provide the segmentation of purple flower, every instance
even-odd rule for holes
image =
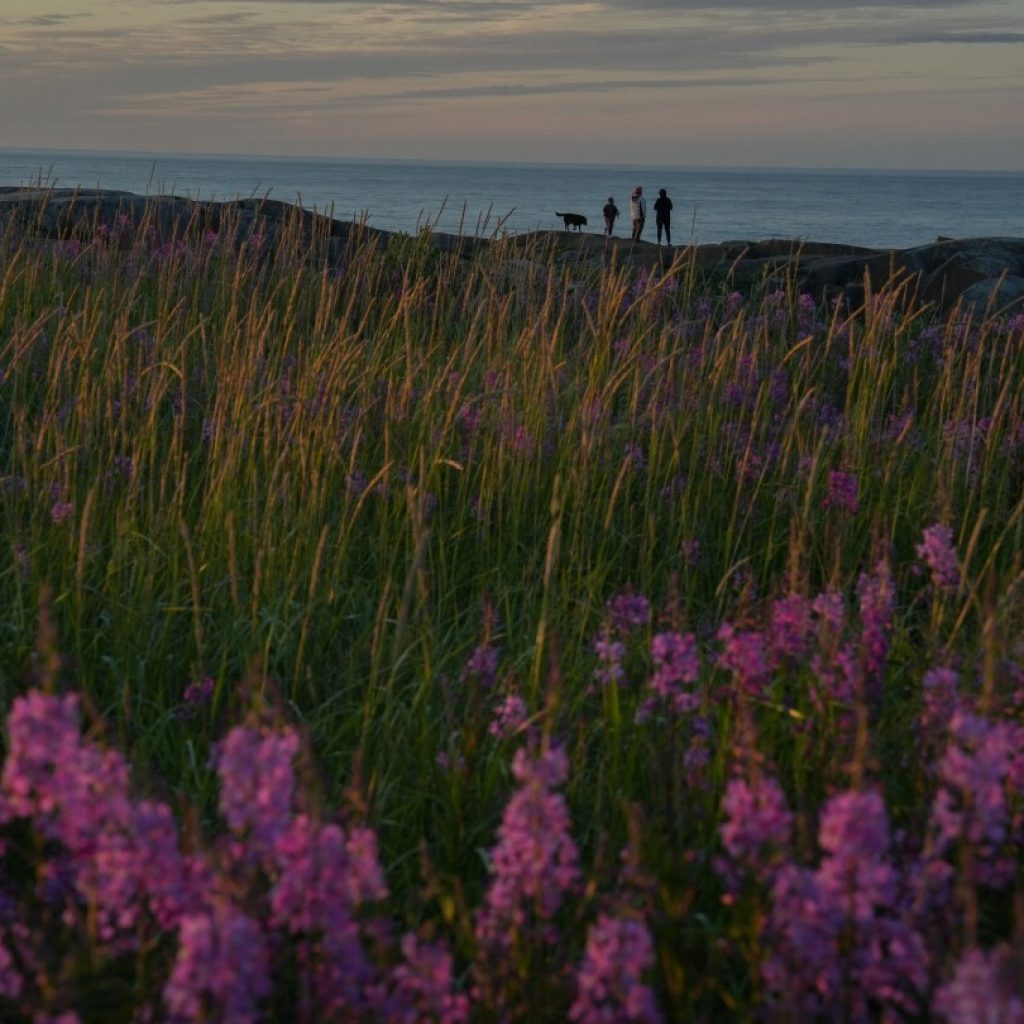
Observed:
[[[621,682],[625,677],[625,672],[622,664],[625,654],[625,647],[623,643],[612,639],[607,627],[594,641],[593,646],[600,662],[594,673],[594,680],[603,686]]]
[[[819,594],[814,599],[812,604],[814,613],[817,617],[819,634],[826,630],[830,630],[837,636],[842,629],[845,613],[845,602],[842,594],[835,591],[828,591]]]
[[[660,1024],[663,1018],[658,1008],[652,989],[643,983],[643,976],[654,964],[653,943],[646,924],[641,920],[629,917],[613,917],[602,913],[595,924],[589,928],[584,959],[577,975],[577,995],[569,1011],[569,1020],[581,1024]]]
[[[804,293],[799,296],[797,306],[797,330],[804,334],[812,332],[815,328],[815,320],[817,312],[817,306],[813,297],[809,294]]]
[[[179,949],[162,997],[168,1011],[177,1020],[198,1022],[210,1019],[210,1010],[225,1024],[251,1024],[260,1018],[259,1001],[270,993],[269,957],[266,942],[258,923],[228,904],[219,904],[208,912],[185,915],[178,929]]]
[[[206,676],[201,680],[190,683],[185,689],[183,698],[186,705],[197,706],[206,706],[212,699],[215,688],[215,681],[212,676]]]
[[[3,770],[2,785],[9,811],[18,816],[47,815],[55,809],[61,796],[57,775],[59,767],[75,760],[80,746],[78,712],[78,698],[73,694],[57,697],[34,691],[14,700],[7,719],[8,751]]]
[[[957,965],[952,979],[937,991],[932,1006],[934,1013],[949,1024],[1024,1024],[1024,987],[1021,983],[1022,972],[1013,952],[1008,947],[1002,946],[988,952],[976,948],[966,951]]]
[[[500,652],[498,648],[485,644],[476,647],[463,667],[460,678],[464,682],[475,679],[485,688],[491,688],[495,683]]]
[[[440,1024],[465,1024],[469,1018],[470,1005],[467,996],[453,992],[453,967],[451,954],[443,944],[422,942],[412,933],[402,936],[401,945],[403,960],[392,972],[395,994],[401,1008],[393,1010],[388,1019],[389,1024],[426,1024],[431,1021]]]
[[[295,782],[292,762],[299,748],[299,734],[290,729],[283,732],[245,727],[236,727],[230,731],[220,746],[217,757],[217,768],[221,786],[219,805],[222,814],[230,829],[239,837],[248,840],[245,847],[236,848],[247,857],[259,860],[267,857],[287,827],[291,817]]]
[[[899,915],[899,877],[888,859],[889,825],[882,796],[871,791],[843,793],[827,802],[820,819],[819,842],[825,854],[817,871],[786,864],[776,874],[772,888],[772,907],[764,929],[769,952],[762,969],[764,980],[773,1000],[793,1019],[841,1019],[866,1024],[893,1009],[915,1017],[921,1011],[921,998],[928,984],[928,960],[922,937]]]
[[[699,705],[701,698],[688,687],[698,681],[700,665],[697,649],[697,641],[693,634],[682,635],[675,632],[656,633],[652,639],[651,650],[655,670],[647,684],[658,702],[676,715],[692,713]],[[647,717],[651,708],[643,708],[641,717]]]
[[[500,701],[496,707],[488,729],[489,734],[499,739],[507,739],[519,733],[526,727],[528,720],[528,713],[526,705],[522,698],[515,694],[510,694]]]
[[[493,955],[510,948],[517,936],[531,921],[550,922],[579,881],[578,853],[570,831],[570,817],[564,798],[553,790],[564,782],[568,773],[568,760],[560,747],[552,747],[534,757],[523,748],[516,752],[512,773],[521,785],[506,806],[498,832],[498,841],[490,856],[491,881],[476,923],[477,937],[484,951]]]
[[[885,805],[881,795],[874,791],[850,791],[830,799],[822,811],[819,826],[819,844],[827,856],[822,861],[818,874],[819,885],[830,898],[845,904],[847,913],[859,920],[870,920],[877,906],[889,907],[894,901],[896,893],[896,874],[885,858],[889,845],[889,825]]]
[[[311,943],[316,954],[308,959],[308,986],[315,995],[316,1005],[322,1014],[357,1014],[365,1010],[372,999],[373,970],[363,947],[356,915],[360,905],[386,898],[387,889],[377,856],[375,833],[367,829],[357,829],[348,834],[335,824],[320,825],[304,815],[295,818],[278,840],[274,851],[277,879],[270,893],[271,924]]]
[[[146,906],[163,929],[175,927],[185,912],[198,906],[200,898],[190,878],[185,859],[180,852],[178,830],[173,815],[165,805],[143,801],[132,805],[128,820],[116,828],[109,823],[97,836],[87,855],[76,857],[78,891],[96,908],[98,933],[105,941],[130,932],[139,922],[141,913]]]
[[[51,518],[54,523],[61,523],[67,520],[73,514],[74,506],[72,502],[60,500],[56,500],[51,508]]]
[[[917,555],[929,566],[933,583],[937,589],[948,592],[954,592],[960,584],[960,573],[957,554],[953,539],[952,528],[936,523],[924,530],[923,541],[916,548]]]
[[[1003,850],[1012,837],[1007,788],[1014,780],[1015,771],[1024,765],[1024,728],[1011,722],[995,722],[964,710],[957,710],[949,723],[950,741],[938,765],[940,784],[933,806],[932,821],[936,851],[940,857],[959,842],[973,847],[975,868],[981,881],[992,886],[1004,885],[1013,878],[1016,860],[1011,850]],[[1019,833],[1022,823],[1018,819],[1015,826]]]
[[[945,667],[937,667],[927,671],[922,680],[923,704],[921,715],[921,725],[926,733],[939,732],[947,727],[958,705],[958,686],[959,678],[956,671]]]
[[[828,493],[821,504],[824,509],[834,508],[847,512],[852,515],[856,514],[859,508],[858,491],[858,479],[856,474],[838,470],[830,470],[828,477]]]
[[[883,561],[876,568],[874,575],[860,574],[857,590],[862,628],[861,641],[864,669],[869,679],[876,680],[884,666],[888,655],[889,641],[893,626],[893,617],[895,606],[895,589],[888,563]]]
[[[814,608],[810,600],[802,595],[792,594],[774,601],[771,611],[771,624],[769,630],[769,642],[776,657],[801,658],[808,652],[814,632],[813,614]]]
[[[783,793],[777,782],[769,776],[762,776],[750,784],[745,779],[735,778],[728,783],[722,802],[722,809],[726,819],[721,828],[722,841],[731,859],[743,868],[754,874],[768,870],[780,851],[788,849],[792,827],[792,816]]]
[[[0,998],[17,999],[21,992],[24,981],[12,955],[7,947],[5,929],[0,926]]]
[[[627,634],[648,624],[650,616],[650,604],[646,597],[641,594],[624,593],[616,596],[609,600],[606,607],[613,630],[622,634]]]
[[[732,672],[741,689],[751,695],[760,696],[769,680],[771,669],[764,633],[756,631],[738,631],[730,622],[724,622],[716,635],[723,646],[718,665]]]

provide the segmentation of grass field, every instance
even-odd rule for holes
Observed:
[[[679,257],[646,273],[561,265],[540,238],[528,257],[500,242],[470,260],[436,251],[424,236],[352,243],[343,266],[327,266],[316,245],[232,243],[229,231],[164,240],[139,225],[62,243],[7,234],[0,249],[0,684],[8,731],[0,798],[0,1017],[13,1022],[188,1021],[1018,1021],[1024,1018],[1024,320],[936,319],[901,285],[871,295],[863,309],[821,308],[783,281],[742,296]]]

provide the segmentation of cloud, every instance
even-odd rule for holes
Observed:
[[[728,11],[761,10],[770,12],[787,11],[827,13],[832,12],[855,12],[876,9],[928,12],[936,8],[966,8],[990,5],[990,0],[608,0],[610,6],[633,11],[637,10],[681,12],[690,11]]]
[[[892,42],[899,45],[922,44],[966,44],[970,45],[983,44],[1017,44],[1024,43],[1024,32],[1006,31],[986,31],[974,32],[966,31],[964,32],[937,32],[906,35]]]
[[[800,111],[833,109],[837,121],[849,121],[849,101],[860,89],[874,100],[913,95],[938,125],[949,87],[961,96],[970,90],[1008,88],[1020,78],[1013,54],[997,45],[1024,42],[1024,13],[1018,0],[616,0],[147,0],[121,6],[125,0],[15,0],[25,5],[16,20],[0,21],[0,73],[5,101],[0,105],[0,134],[11,145],[42,137],[41,123],[60,121],[85,134],[94,124],[116,140],[159,126],[194,150],[202,129],[221,146],[218,128],[241,150],[245,131],[255,131],[251,151],[264,151],[266,139],[251,128],[267,115],[294,127],[319,115],[330,136],[349,121],[360,126],[348,139],[372,139],[374,113],[401,127],[394,143],[409,146],[408,130],[462,131],[450,121],[490,117],[496,131],[509,119],[526,144],[553,110],[585,112],[599,127],[609,110],[628,115],[631,105],[657,107],[672,128],[714,110],[724,125],[736,114],[735,133],[752,131],[744,116],[759,104],[804,132]],[[64,11],[89,7],[90,21],[48,12],[47,3]],[[326,145],[310,126],[308,152]]]
[[[43,28],[58,25],[77,20],[88,15],[84,13],[76,14],[55,14],[45,14],[19,18],[0,18],[0,27],[15,27],[26,26],[36,28]]]

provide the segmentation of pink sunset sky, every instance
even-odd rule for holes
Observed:
[[[623,163],[642,158],[646,164],[1024,170],[1024,4],[1019,0],[846,2],[842,0],[573,0],[550,2],[527,0],[295,0],[0,0],[0,148],[107,149],[158,152]]]

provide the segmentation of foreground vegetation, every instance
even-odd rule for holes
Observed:
[[[679,259],[645,274],[562,266],[540,239],[528,257],[499,242],[470,261],[432,249],[425,238],[352,241],[344,266],[328,265],[313,248],[233,238],[229,227],[176,240],[124,221],[81,241],[40,241],[9,232],[0,251],[0,451],[3,456],[0,667],[8,739],[0,792],[0,1016],[10,1021],[317,1021],[1024,1020],[1024,614],[1024,318],[934,321],[899,281],[856,310],[825,307],[774,282],[745,297]]]

